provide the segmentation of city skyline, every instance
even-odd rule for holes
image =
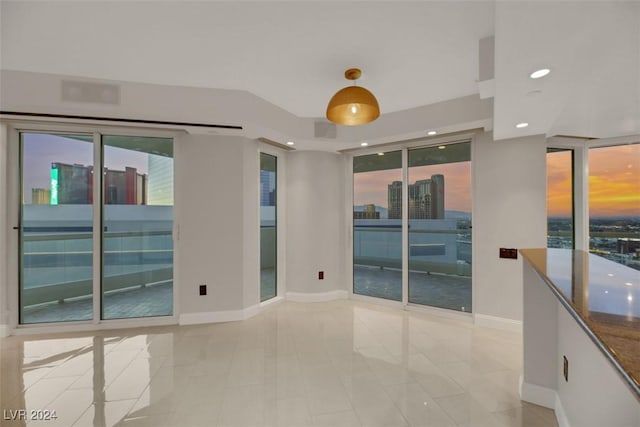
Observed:
[[[590,215],[594,217],[640,217],[640,144],[591,149],[589,153]],[[409,168],[409,182],[427,178],[432,174],[440,173],[446,177],[447,183],[445,190],[445,210],[454,211],[471,212],[470,169],[469,162]],[[553,217],[570,217],[572,213],[571,206],[571,172],[568,161],[570,153],[559,152],[552,156],[546,156],[550,172],[547,177],[548,193],[548,216]],[[354,206],[371,204],[387,208],[387,186],[391,181],[402,181],[401,169],[355,173],[353,179],[354,190],[353,194]]]
[[[409,169],[409,183],[426,179],[430,179],[432,175],[444,175],[446,181],[445,192],[445,211],[454,211],[471,212],[470,169],[470,162],[460,162],[456,163],[412,167]],[[374,171],[354,174],[354,206],[372,204],[383,207],[388,209],[388,185],[394,181],[402,181],[401,168],[392,170]]]

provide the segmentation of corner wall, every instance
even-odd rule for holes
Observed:
[[[257,250],[258,221],[257,168],[257,142],[241,137],[194,135],[185,135],[176,139],[174,147],[175,153],[175,219],[176,251],[178,269],[175,275],[175,287],[181,323],[199,323],[217,321],[239,320],[244,317],[243,310],[249,305],[259,303],[259,279],[258,268],[259,257],[254,254]],[[202,283],[207,285],[207,296],[199,296],[199,287]],[[254,175],[257,183],[244,183]],[[253,293],[249,291],[249,285],[256,288]]]
[[[544,135],[539,135],[514,139],[494,141],[492,133],[483,133],[475,136],[472,142],[473,244],[474,315],[477,324],[516,330],[521,330],[523,285],[522,274],[522,260],[499,259],[499,247],[512,248],[525,248],[546,247],[546,223],[547,219],[546,200],[546,141]]]
[[[346,237],[343,201],[345,188],[348,184],[344,156],[339,154],[311,151],[289,152],[287,159],[287,280],[287,298],[308,301],[339,298],[346,298],[347,294],[345,275],[345,253]],[[324,271],[324,280],[318,280],[318,271]]]

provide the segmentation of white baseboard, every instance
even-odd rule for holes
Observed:
[[[11,329],[9,326],[9,325],[4,324],[0,324],[0,338],[7,337],[10,335]]]
[[[347,290],[335,290],[321,293],[310,293],[288,292],[286,294],[286,299],[290,301],[301,302],[322,302],[343,299],[348,299],[349,295]]]
[[[180,314],[179,321],[179,325],[189,325],[209,323],[217,323],[244,320],[244,310],[230,310],[226,311],[204,312],[188,313]]]
[[[565,411],[560,400],[559,395],[558,396],[556,392],[555,405],[555,411],[556,419],[558,423],[559,427],[571,427]]]
[[[245,310],[246,311],[254,308],[254,307],[259,310],[254,314],[248,316],[247,318],[252,317],[256,314],[269,307],[277,305],[285,301],[285,298],[282,296],[277,296],[275,297],[270,299],[260,303],[260,304],[256,305]]]
[[[179,325],[187,325],[228,322],[245,320],[255,316],[267,308],[284,301],[283,297],[279,296],[258,304],[239,310],[233,310],[213,312],[202,312],[181,314],[179,318]]]
[[[559,399],[555,390],[529,383],[523,382],[521,377],[520,394],[521,400],[523,400],[541,406],[552,409],[555,409],[557,404],[559,403]]]
[[[484,327],[505,330],[522,333],[522,321],[499,317],[482,314],[474,314],[474,323],[479,326]]]

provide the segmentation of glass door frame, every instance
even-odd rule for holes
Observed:
[[[365,301],[381,305],[386,305],[407,310],[429,312],[457,318],[471,319],[475,312],[475,295],[474,276],[472,272],[472,303],[471,312],[460,312],[452,310],[409,302],[409,233],[408,226],[409,222],[408,201],[408,177],[409,173],[408,156],[409,150],[413,149],[460,143],[470,143],[471,157],[471,197],[473,202],[474,185],[473,172],[474,146],[473,142],[474,132],[465,132],[454,136],[442,137],[420,138],[394,144],[386,144],[376,147],[359,148],[342,152],[347,155],[347,175],[350,180],[345,196],[346,232],[348,236],[347,243],[346,265],[351,268],[351,273],[348,278],[349,294],[350,299]],[[402,294],[402,301],[396,301],[358,294],[354,293],[354,276],[353,272],[354,258],[353,250],[354,242],[353,201],[353,157],[397,150],[401,150],[402,160]],[[472,247],[476,246],[472,238]]]
[[[16,334],[29,331],[34,332],[56,330],[65,331],[107,329],[117,327],[126,327],[149,326],[177,324],[179,318],[178,305],[179,292],[173,292],[173,314],[169,316],[143,317],[122,319],[101,319],[102,241],[102,192],[103,158],[102,135],[157,137],[172,138],[175,147],[177,139],[182,132],[176,129],[159,129],[152,126],[148,127],[105,126],[96,124],[47,122],[43,120],[35,122],[3,121],[7,128],[7,226],[8,230],[7,249],[7,283],[12,285],[8,286],[6,298],[10,309],[7,315],[10,329]],[[94,168],[93,187],[93,271],[92,320],[85,320],[24,324],[20,324],[20,297],[21,269],[22,197],[22,133],[57,134],[80,134],[93,136],[93,156]],[[179,250],[174,242],[174,278],[178,269]],[[175,243],[178,218],[174,210],[173,225],[173,238]],[[174,167],[174,178],[178,169]]]
[[[255,169],[257,173],[257,183],[258,195],[256,199],[257,205],[257,230],[260,231],[260,221],[261,219],[259,198],[260,184],[260,163],[261,153],[276,157],[277,167],[276,190],[276,295],[273,297],[260,302],[261,277],[257,276],[257,290],[259,305],[263,307],[285,299],[286,293],[286,266],[285,262],[286,256],[286,215],[286,153],[290,151],[259,141],[256,156],[257,165]],[[260,238],[258,238],[258,256],[260,256]],[[258,274],[260,274],[260,265],[258,265]]]

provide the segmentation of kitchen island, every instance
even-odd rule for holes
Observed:
[[[640,427],[640,271],[581,250],[543,249],[520,249],[523,259],[523,324],[524,358],[521,399],[554,409],[560,426],[623,426]]]

